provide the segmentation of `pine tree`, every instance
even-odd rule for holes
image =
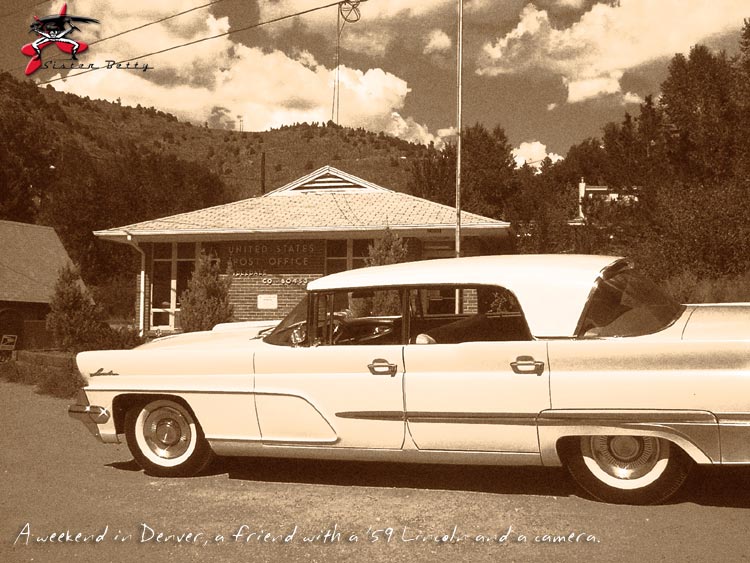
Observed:
[[[400,263],[406,261],[408,254],[408,245],[400,236],[393,232],[390,228],[386,227],[383,237],[375,240],[373,244],[368,247],[368,257],[364,260],[368,266],[373,266]]]
[[[405,262],[408,256],[408,246],[406,242],[389,228],[386,228],[383,237],[374,241],[368,248],[368,257],[364,260],[368,266],[388,265]],[[401,303],[398,291],[377,291],[372,298],[371,308],[372,314],[383,315],[399,314],[401,310]]]
[[[51,311],[48,315],[46,321],[47,329],[53,333],[57,345],[64,350],[76,352],[88,349],[100,348],[110,329],[102,322],[102,312],[89,295],[80,277],[78,268],[68,265],[61,269],[55,285],[54,294],[50,305]]]
[[[226,276],[221,276],[218,261],[213,259],[202,252],[197,262],[196,267],[186,289],[181,296],[180,324],[183,331],[188,332],[209,330],[219,323],[232,321],[233,308],[229,301],[229,293],[232,281],[232,271],[229,267]]]

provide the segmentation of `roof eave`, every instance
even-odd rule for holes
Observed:
[[[346,227],[309,227],[297,229],[195,229],[163,230],[113,229],[93,232],[96,237],[114,242],[127,243],[136,241],[185,240],[195,241],[228,240],[239,237],[261,238],[269,236],[287,238],[316,238],[333,234],[358,238],[367,238],[374,233],[383,232],[386,226],[375,226],[359,227],[350,226]],[[455,225],[447,224],[435,225],[388,225],[387,228],[403,236],[415,235],[433,237],[452,236],[455,232]],[[510,223],[498,222],[489,224],[462,224],[462,231],[473,236],[506,236],[510,227]]]

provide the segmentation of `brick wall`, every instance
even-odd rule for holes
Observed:
[[[244,276],[240,274],[234,275],[230,292],[230,299],[234,308],[234,321],[269,320],[282,318],[293,309],[305,294],[305,287],[307,283],[322,276],[322,272],[318,274],[295,275],[285,274],[275,274],[263,276]],[[275,298],[277,309],[267,309],[259,308],[259,295],[261,303],[265,302],[269,304]]]
[[[234,321],[240,321],[280,319],[290,312],[304,296],[307,283],[322,276],[325,269],[325,242],[321,240],[313,240],[300,243],[300,253],[277,254],[273,256],[273,248],[277,243],[270,241],[259,243],[268,246],[272,257],[263,259],[262,254],[260,265],[249,263],[245,268],[236,255],[233,260],[234,274],[229,297],[234,307]],[[278,264],[287,256],[292,257],[303,256],[305,265],[296,271],[294,263]],[[256,258],[251,252],[245,252],[251,258]]]

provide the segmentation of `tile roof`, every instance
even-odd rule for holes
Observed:
[[[39,303],[49,303],[54,292],[54,287],[60,268],[72,262],[53,228],[9,221],[0,221],[0,301]]]
[[[263,196],[102,231],[96,231],[95,235],[107,237],[121,237],[128,233],[140,236],[163,234],[268,233],[311,231],[350,231],[366,229],[381,229],[385,227],[408,229],[449,227],[455,224],[456,213],[454,208],[371,184],[330,167],[325,167],[305,177]],[[462,211],[462,225],[467,228],[507,229],[508,223]]]

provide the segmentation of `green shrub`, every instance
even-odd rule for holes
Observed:
[[[17,365],[15,361],[9,360],[11,361],[5,361],[0,363],[0,378],[4,379],[11,382],[16,382],[20,381],[20,374]]]
[[[398,235],[393,232],[390,228],[386,227],[383,237],[375,240],[373,244],[368,247],[368,256],[365,260],[368,266],[385,265],[406,262],[408,254],[408,247],[405,241]]]
[[[113,329],[104,321],[105,315],[104,309],[95,303],[80,278],[77,268],[67,265],[60,272],[55,288],[54,296],[50,305],[51,311],[47,317],[47,327],[53,334],[58,347],[65,351],[77,353],[84,350],[121,349],[131,348],[144,342],[136,329],[128,327]],[[111,295],[117,293],[110,288]]]
[[[85,382],[79,373],[76,369],[69,370],[62,372],[55,370],[46,369],[42,371],[41,376],[37,382],[37,389],[39,393],[50,395],[61,398],[70,398],[74,397],[78,390],[83,387]]]
[[[368,266],[372,266],[393,264],[405,262],[408,256],[408,247],[406,242],[398,235],[393,232],[390,228],[386,227],[383,237],[375,240],[373,244],[368,247],[368,257],[364,260]],[[375,293],[372,302],[372,310],[378,312],[378,314],[395,314],[402,309],[399,296],[397,292],[389,291],[379,291]]]
[[[95,303],[86,289],[82,282],[77,268],[69,264],[61,269],[55,285],[54,293],[50,306],[51,310],[46,319],[47,328],[53,333],[57,345],[65,351],[76,352],[84,350],[98,348],[97,343],[107,338],[107,334],[110,329],[103,321],[103,312]]]
[[[71,354],[63,365],[48,363],[41,357],[33,356],[24,361],[14,360],[0,363],[0,378],[9,381],[38,387],[36,392],[62,398],[72,398],[84,384],[84,380],[75,367]]]
[[[750,271],[738,276],[723,276],[716,278],[700,278],[693,272],[686,270],[665,280],[662,285],[666,291],[672,295],[676,300],[682,303],[715,303],[750,302]]]
[[[209,330],[219,323],[228,322],[232,320],[233,308],[229,302],[229,292],[232,281],[231,266],[226,275],[222,278],[218,261],[212,259],[202,252],[187,288],[181,295],[180,325],[184,332]]]
[[[101,308],[106,318],[113,319],[123,319],[129,321],[134,321],[136,314],[136,303],[137,299],[136,290],[136,285],[131,275],[127,274],[119,274],[101,282],[97,285],[89,285],[89,289],[94,300]]]

